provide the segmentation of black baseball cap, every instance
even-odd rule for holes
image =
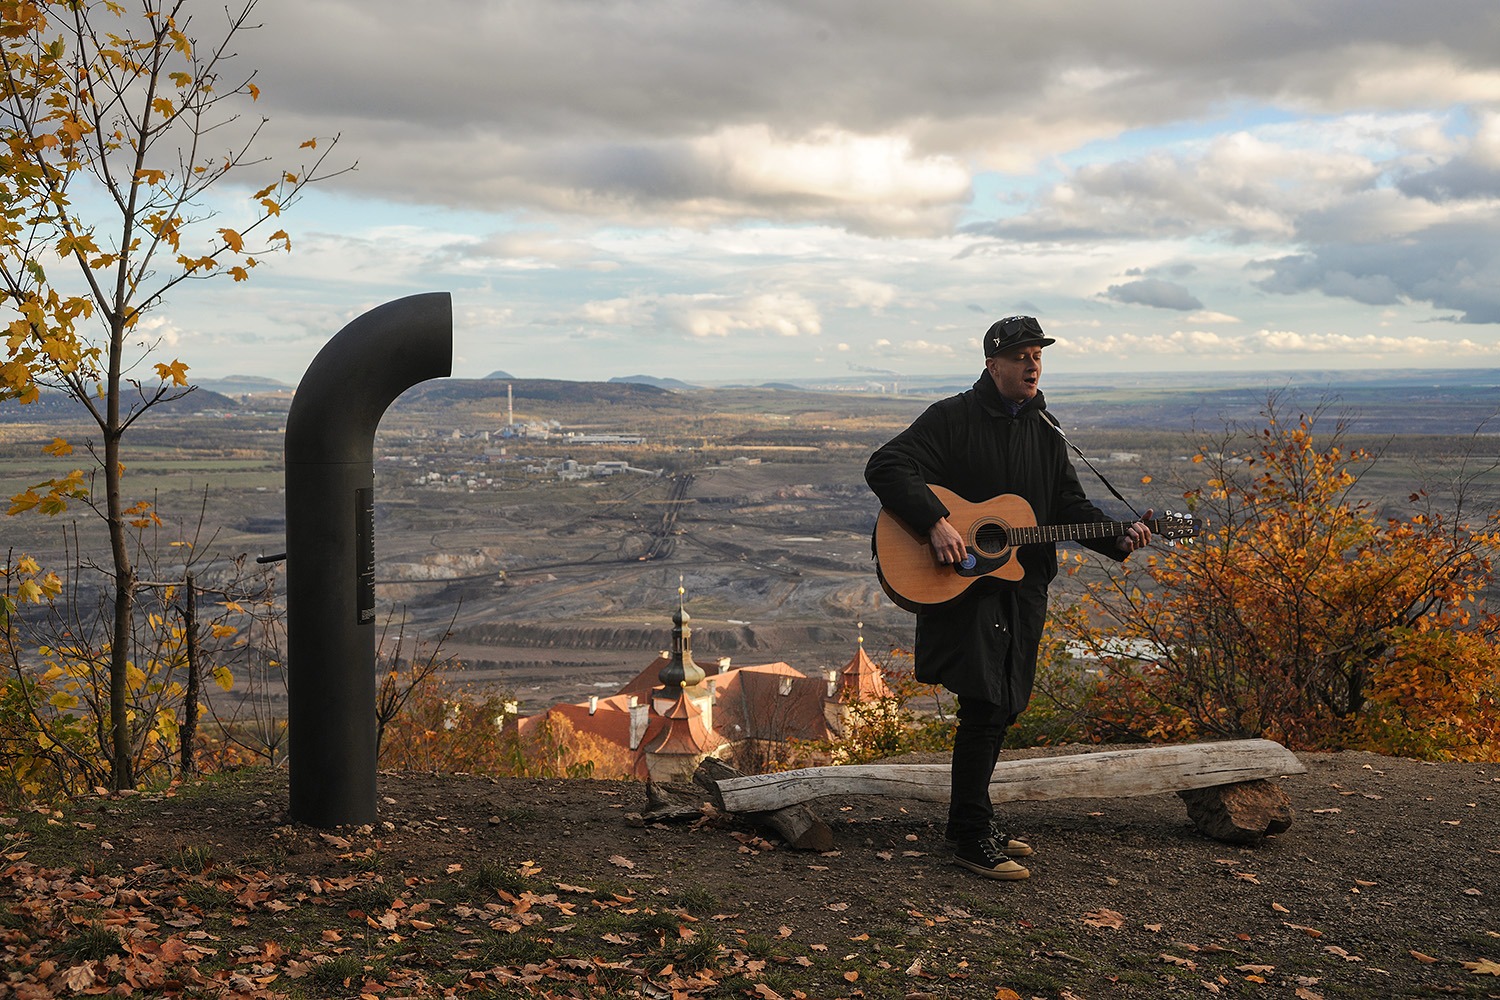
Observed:
[[[1054,344],[1056,339],[1046,337],[1037,319],[1032,316],[1017,316],[1006,317],[994,323],[987,332],[984,339],[984,351],[987,358],[1012,349],[1035,344],[1045,347]]]

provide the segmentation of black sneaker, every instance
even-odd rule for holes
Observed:
[[[1004,855],[992,838],[962,842],[954,850],[954,863],[988,878],[1000,880],[1019,880],[1029,877],[1030,871]]]
[[[1035,852],[1030,845],[1022,841],[1012,838],[997,827],[991,824],[989,836],[985,838],[992,842],[997,851],[1012,859],[1032,856]],[[951,836],[945,836],[949,843],[957,843]]]
[[[989,839],[993,846],[1007,857],[1011,859],[1032,856],[1035,852],[1030,845],[1022,841],[1011,838],[1007,834],[993,828]]]

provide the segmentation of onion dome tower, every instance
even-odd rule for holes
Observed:
[[[682,693],[691,688],[698,688],[703,682],[707,674],[694,660],[692,655],[690,617],[685,610],[683,599],[685,590],[679,578],[679,607],[673,618],[673,643],[670,657],[658,674],[660,685],[651,692],[652,703],[658,714],[665,716]]]

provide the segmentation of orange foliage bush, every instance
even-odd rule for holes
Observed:
[[[1231,436],[1201,447],[1194,461],[1207,466],[1207,483],[1184,494],[1209,527],[1196,545],[1156,551],[1089,586],[1079,607],[1058,616],[1058,628],[1102,667],[1090,714],[1096,737],[1178,740],[1205,737],[1267,737],[1301,747],[1363,746],[1395,752],[1466,755],[1494,745],[1495,619],[1481,605],[1499,538],[1500,510],[1469,519],[1461,508],[1439,514],[1423,492],[1411,495],[1412,514],[1384,519],[1352,493],[1373,456],[1344,448],[1342,423],[1321,443],[1315,435],[1319,411],[1283,425],[1272,396],[1252,447],[1238,450]]]
[[[631,777],[634,759],[625,750],[586,734],[578,734],[566,719],[547,717],[525,735],[517,733],[515,705],[500,693],[473,693],[454,683],[447,673],[440,671],[424,675],[412,688],[398,712],[385,725],[378,756],[381,768],[522,777]]]
[[[1479,634],[1429,629],[1411,636],[1401,643],[1397,652],[1376,674],[1368,709],[1361,721],[1360,733],[1367,747],[1419,758],[1493,761],[1500,758],[1500,648]]]

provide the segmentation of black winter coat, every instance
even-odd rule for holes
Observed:
[[[1026,498],[1041,525],[1111,520],[1085,496],[1061,435],[1042,414],[1047,405],[1040,392],[1012,417],[987,371],[970,390],[933,404],[904,431],[871,455],[865,479],[884,507],[921,533],[950,513],[926,486],[944,486],[970,502],[979,503],[1006,492]],[[993,702],[1017,716],[1029,702],[1046,614],[1048,586],[1058,571],[1055,543],[1023,546],[1017,555],[1026,575],[1016,584],[983,577],[972,584],[961,598],[916,615],[915,667],[918,681],[941,684],[958,695]],[[1114,538],[1084,543],[1113,558],[1124,559]]]

